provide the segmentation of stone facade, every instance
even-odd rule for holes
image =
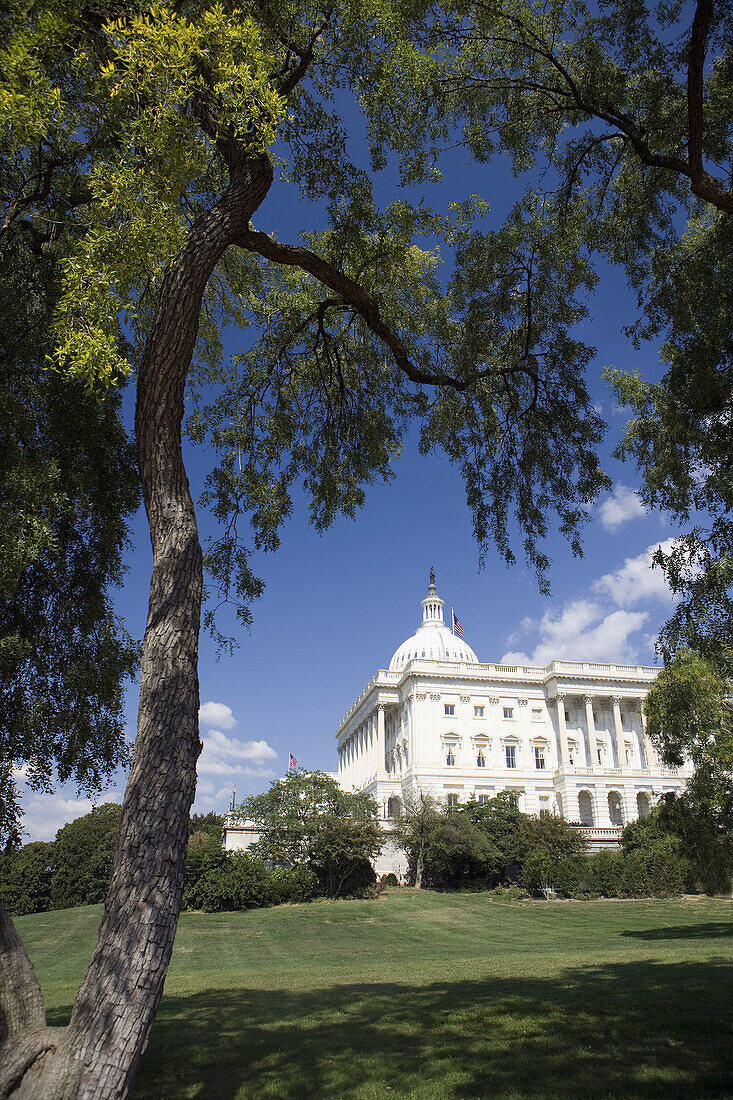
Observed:
[[[387,670],[378,670],[343,718],[335,734],[338,750],[338,780],[345,789],[366,791],[377,800],[386,828],[399,813],[405,796],[420,791],[457,803],[490,797],[504,790],[512,791],[521,810],[531,814],[558,814],[585,827],[592,848],[617,847],[623,824],[646,814],[663,792],[681,790],[689,773],[687,768],[672,770],[662,767],[645,733],[641,703],[658,670],[647,666],[557,660],[542,668],[479,662],[471,648],[444,623],[443,605],[432,581],[423,604],[423,622],[414,635],[398,648]],[[406,871],[404,858],[389,845],[376,864],[378,873]]]

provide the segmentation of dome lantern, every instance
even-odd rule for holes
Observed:
[[[444,602],[438,595],[435,583],[435,572],[431,566],[430,575],[430,581],[427,595],[422,602],[423,614],[423,626],[429,625],[444,624],[443,615],[443,610]]]
[[[434,569],[430,569],[430,581],[426,597],[422,601],[422,622],[413,635],[401,644],[393,656],[389,666],[392,671],[401,670],[411,659],[425,659],[438,661],[463,662],[478,664],[478,659],[469,645],[460,637],[455,636],[445,623],[443,617],[444,602],[437,592]]]

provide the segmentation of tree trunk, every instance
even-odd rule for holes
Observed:
[[[138,724],[132,767],[124,800],[112,877],[95,951],[75,1002],[68,1029],[46,1029],[42,1005],[32,992],[19,1028],[8,1031],[0,1054],[13,1054],[8,1040],[24,1038],[40,1050],[27,1070],[21,1065],[7,1084],[0,1075],[0,1096],[42,1097],[46,1100],[110,1100],[127,1096],[157,1011],[172,950],[183,890],[189,814],[195,791],[196,763],[201,748],[198,732],[198,641],[202,593],[202,556],[193,504],[183,462],[181,440],[184,388],[197,334],[201,301],[209,277],[226,248],[241,235],[272,184],[272,167],[264,155],[232,166],[230,187],[220,201],[192,227],[187,244],[166,273],[138,379],[136,426],[139,465],[154,554],[142,664]],[[30,990],[35,977],[21,944],[12,964]],[[12,1005],[2,1018],[14,1020]]]

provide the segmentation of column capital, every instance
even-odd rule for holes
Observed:
[[[586,705],[592,705],[595,699],[595,695],[586,693],[584,696],[584,701]]]
[[[620,706],[623,698],[617,695],[613,695],[611,699],[613,706]]]

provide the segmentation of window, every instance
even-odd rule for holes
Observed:
[[[506,767],[511,769],[516,768],[516,747],[513,745],[505,745]]]
[[[599,742],[597,745],[597,757],[599,765],[603,766],[605,762],[605,746]]]
[[[575,743],[568,743],[568,753],[569,761],[570,765],[574,765],[575,760],[576,748]]]
[[[541,796],[539,800],[539,814],[540,818],[545,818],[550,816],[549,801],[549,796]]]
[[[570,723],[571,719],[571,715],[569,711],[565,709],[565,721]]]
[[[628,765],[633,763],[633,753],[630,745],[625,745],[625,754],[626,764]]]
[[[447,716],[453,716],[455,712],[455,704],[444,704],[444,714]]]
[[[455,757],[453,751],[451,747],[449,747],[446,756],[446,764],[449,766],[455,766]]]
[[[503,707],[503,715],[504,719],[513,719],[513,707]]]
[[[542,708],[532,708],[532,721],[542,721]]]
[[[519,807],[520,792],[516,791],[509,791],[509,800],[510,804],[516,808],[520,808]]]
[[[543,746],[538,745],[534,747],[535,763],[536,769],[544,770],[546,766],[545,759],[545,751]]]
[[[477,754],[476,763],[477,767],[481,768],[485,768],[486,764],[486,760],[482,749],[479,749]]]
[[[474,706],[474,716],[478,718],[484,718],[484,706]]]
[[[454,793],[447,794],[447,807],[450,809],[456,809],[458,806],[458,795]]]
[[[488,804],[490,796],[486,794],[478,794],[478,804],[483,805]]]

